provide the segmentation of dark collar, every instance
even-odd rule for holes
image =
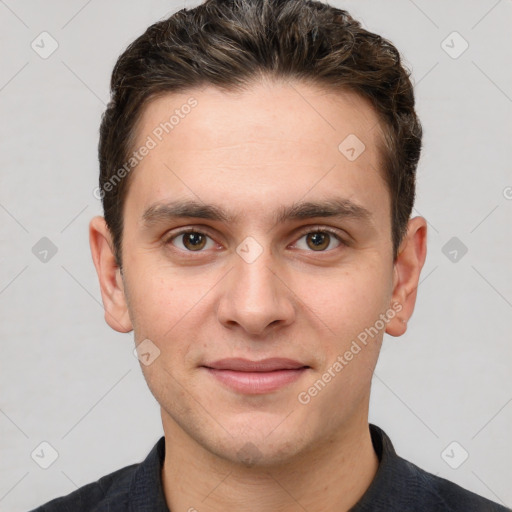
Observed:
[[[163,488],[161,473],[165,456],[165,438],[163,435],[155,445],[144,461],[139,466],[132,480],[130,490],[130,511],[170,512],[166,504]],[[353,510],[355,512],[362,512],[367,510],[367,504],[374,503],[378,495],[382,499],[383,488],[388,487],[390,480],[396,477],[393,467],[398,458],[390,440],[383,430],[374,425],[369,425],[373,446],[379,460],[379,468],[371,485]]]
[[[375,425],[369,424],[373,446],[379,460],[379,466],[375,476],[368,489],[350,512],[362,512],[431,511],[468,511],[472,510],[501,511],[508,510],[460,487],[449,481],[430,474],[397,455],[391,441],[382,429]],[[131,479],[129,497],[129,512],[169,512],[164,496],[161,473],[165,456],[165,438],[161,437],[146,458],[138,467]]]
[[[129,512],[170,512],[166,504],[163,488],[161,473],[165,456],[165,438],[163,435],[155,445],[144,461],[139,466],[133,477],[130,488]]]
[[[399,501],[401,493],[401,489],[395,487],[403,488],[404,485],[409,485],[411,477],[410,471],[402,465],[407,462],[397,455],[390,439],[381,428],[373,424],[369,424],[371,437],[374,449],[379,460],[379,465],[376,474],[369,487],[361,498],[354,507],[350,509],[350,512],[366,512],[378,510],[399,510],[392,507],[396,507]],[[376,508],[378,503],[381,508]],[[397,487],[397,482],[395,479],[399,479]]]

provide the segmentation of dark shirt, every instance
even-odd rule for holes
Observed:
[[[350,512],[504,512],[512,510],[497,504],[467,490],[445,479],[438,477],[423,470],[398,456],[388,436],[377,426],[369,424],[374,449],[379,459],[379,466],[374,479],[363,496]],[[55,499],[31,512],[136,512],[170,512],[165,501],[161,477],[161,471],[165,455],[165,438],[161,437],[143,462],[125,467],[84,486],[64,497]]]

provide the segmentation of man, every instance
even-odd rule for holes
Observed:
[[[127,467],[37,509],[41,511],[308,511],[499,511],[505,508],[429,473],[397,456],[386,433],[367,422],[371,381],[385,332],[392,336],[403,335],[414,308],[420,273],[426,257],[426,220],[410,217],[415,195],[415,172],[421,149],[421,127],[415,113],[413,89],[393,44],[365,30],[345,12],[315,1],[209,0],[194,9],[181,11],[152,26],[121,55],[112,74],[112,97],[102,120],[99,149],[100,188],[105,217],[95,217],[90,224],[91,251],[100,282],[107,323],[120,333],[133,331],[144,377],[161,407],[164,434],[144,462]]]

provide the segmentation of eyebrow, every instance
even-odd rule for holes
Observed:
[[[341,219],[353,219],[371,223],[372,214],[368,209],[345,198],[332,198],[313,202],[308,201],[295,203],[289,206],[281,206],[274,215],[274,223],[279,224],[287,221],[311,219],[322,217]],[[154,203],[145,210],[141,218],[144,226],[148,228],[154,225],[182,218],[193,218],[230,223],[237,223],[240,219],[240,214],[233,214],[216,205],[208,204],[193,200],[177,200],[175,201]]]

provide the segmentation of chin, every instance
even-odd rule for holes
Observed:
[[[247,434],[225,438],[224,441],[210,450],[216,455],[232,463],[239,464],[248,467],[270,468],[282,465],[289,462],[301,451],[302,445],[299,441],[305,442],[303,438],[300,439],[296,438],[297,429],[294,433],[283,430],[279,436],[274,436],[271,441],[267,435],[260,433]]]

